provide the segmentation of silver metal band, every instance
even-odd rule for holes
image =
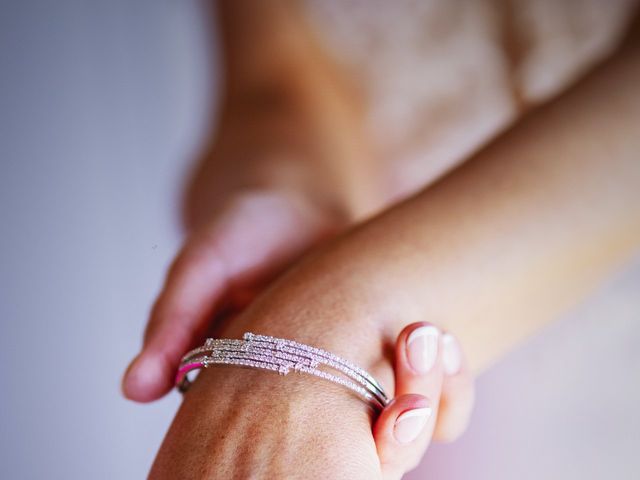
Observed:
[[[288,374],[291,370],[316,376],[344,386],[357,394],[377,409],[385,408],[389,400],[381,385],[367,372],[349,361],[324,350],[290,340],[246,332],[241,339],[208,339],[204,345],[189,352],[182,359],[176,379],[176,385],[182,391],[186,391],[190,383],[187,377],[189,371],[213,365],[234,365],[274,371],[282,375]],[[320,370],[320,367],[327,367],[333,371]]]

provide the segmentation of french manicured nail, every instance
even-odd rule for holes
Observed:
[[[417,328],[410,333],[407,340],[407,358],[412,368],[418,373],[425,374],[431,370],[435,363],[438,355],[438,343],[440,331],[435,327],[430,325]]]
[[[429,407],[423,407],[410,410],[403,412],[396,420],[394,427],[394,436],[399,443],[406,444],[412,442],[420,435],[432,414],[432,409]]]
[[[444,334],[442,338],[442,363],[444,371],[447,375],[454,375],[458,373],[461,367],[462,360],[460,347],[458,341],[450,334]]]

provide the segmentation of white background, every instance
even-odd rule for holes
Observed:
[[[200,4],[190,0],[113,0],[96,3],[69,0],[5,2],[0,5],[0,370],[0,477],[34,479],[143,479],[180,399],[176,393],[153,405],[135,405],[119,397],[119,377],[139,343],[146,316],[165,269],[180,242],[179,211],[181,186],[204,136],[208,134],[216,85],[216,54],[209,24]],[[469,433],[455,445],[433,448],[412,478],[483,479],[633,479],[639,470],[640,336],[640,262],[636,262],[589,301],[511,355],[478,380],[478,407]]]

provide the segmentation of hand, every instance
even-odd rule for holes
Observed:
[[[401,332],[396,342],[394,371],[395,375],[395,398],[384,410],[375,423],[373,432],[379,458],[382,478],[386,480],[400,478],[419,464],[432,440],[447,442],[453,441],[463,433],[469,421],[474,399],[473,381],[457,339],[449,333],[442,334],[436,326],[423,322],[419,322],[410,325]]]
[[[221,318],[238,311],[260,290],[305,251],[344,228],[348,216],[335,188],[334,169],[325,163],[325,158],[339,158],[337,142],[328,134],[319,132],[311,113],[303,113],[298,100],[288,100],[285,106],[279,105],[279,96],[275,94],[273,111],[264,108],[264,102],[258,102],[257,110],[247,98],[226,98],[215,142],[194,177],[187,200],[186,216],[191,232],[172,266],[150,316],[141,352],[130,365],[123,380],[123,392],[128,398],[138,401],[152,401],[164,395],[171,387],[176,368],[183,353],[202,341],[207,331],[219,325]]]
[[[262,287],[308,248],[331,234],[337,225],[315,205],[291,192],[267,191],[239,192],[232,198],[189,238],[174,262],[154,307],[146,330],[143,350],[131,364],[123,382],[125,396],[138,401],[155,400],[170,390],[179,360],[184,353],[202,340],[214,325],[214,316],[222,312],[229,314],[241,310]]]
[[[280,377],[265,372],[221,367],[206,369],[185,397],[185,401],[156,459],[150,478],[267,478],[397,479],[417,465],[433,437],[450,440],[461,432],[467,422],[473,399],[472,382],[456,340],[449,334],[442,335],[433,325],[417,323],[405,328],[398,337],[395,349],[396,396],[375,421],[372,436],[370,412],[360,400],[345,394],[341,388],[303,375]]]
[[[211,368],[204,371],[186,396],[158,455],[151,475],[157,478],[198,477],[211,476],[245,478],[250,475],[270,477],[381,478],[384,464],[393,475],[417,462],[417,454],[398,465],[388,451],[394,451],[382,445],[379,458],[372,432],[371,411],[358,399],[352,397],[336,386],[321,384],[299,375],[280,377],[257,371],[229,374],[229,369]],[[385,275],[389,262],[371,261],[380,258],[371,251],[375,239],[356,230],[308,256],[274,282],[231,322],[223,326],[222,337],[236,338],[249,331],[294,339],[323,348],[350,359],[369,371],[385,385],[389,394],[393,391],[393,355],[388,355],[390,340],[394,343],[401,327],[398,319],[419,319],[425,316],[418,308],[420,298],[401,294],[409,287],[399,288],[400,277]],[[397,408],[382,416],[383,426],[376,428],[376,439],[395,439],[390,433],[404,408],[424,405],[397,400],[394,404]],[[428,405],[436,412],[439,397],[437,380],[425,392],[434,397]],[[443,405],[469,405],[452,395],[443,399]],[[442,377],[443,360],[442,367],[433,367],[437,379]],[[445,386],[443,391],[447,392],[454,387]],[[458,415],[464,424],[465,414]]]

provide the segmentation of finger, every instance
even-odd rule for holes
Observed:
[[[427,322],[418,322],[409,325],[402,330],[396,342],[395,355],[395,374],[396,396],[412,393],[422,394],[434,400],[439,399],[443,378],[443,364],[440,357],[441,341],[441,331],[435,326]]]
[[[305,210],[300,207],[294,208],[285,196],[273,194],[252,194],[235,200],[217,217],[210,227],[189,241],[170,269],[165,285],[155,305],[147,328],[142,352],[134,360],[125,374],[122,385],[125,396],[136,401],[149,401],[157,399],[171,389],[175,373],[182,355],[200,341],[212,326],[213,316],[224,302],[237,312],[255,293],[255,289],[282,269],[320,234],[320,225],[304,225],[312,216],[303,217]]]
[[[443,369],[445,373],[438,417],[433,439],[442,442],[452,442],[461,436],[468,426],[474,403],[475,392],[473,379],[463,352],[457,340],[450,333],[445,333],[442,338],[442,349]]]
[[[215,246],[197,240],[187,244],[170,269],[164,287],[155,304],[147,327],[142,351],[133,361],[127,370],[123,382],[123,393],[130,399],[143,402],[157,399],[172,388],[174,375],[182,355],[193,346],[197,338],[203,336],[217,303],[227,288],[228,277],[220,256],[217,253]]]
[[[396,434],[377,435],[375,439],[383,473],[393,478],[397,472],[405,472],[417,466],[429,444],[434,430],[443,379],[443,366],[438,354],[440,347],[440,332],[438,328],[424,321],[407,326],[400,334],[396,343],[395,375],[396,379],[396,399],[385,409],[376,423],[376,432],[392,432]],[[403,402],[415,402],[417,398],[422,399],[424,409],[408,408]]]
[[[415,394],[406,394],[395,398],[383,411],[378,418],[374,427],[374,436],[380,460],[383,479],[388,480],[401,478],[404,473],[416,466],[419,459],[416,454],[416,449],[411,447],[419,438],[429,434],[430,427],[433,423],[432,419],[434,410],[430,400],[424,396]]]

